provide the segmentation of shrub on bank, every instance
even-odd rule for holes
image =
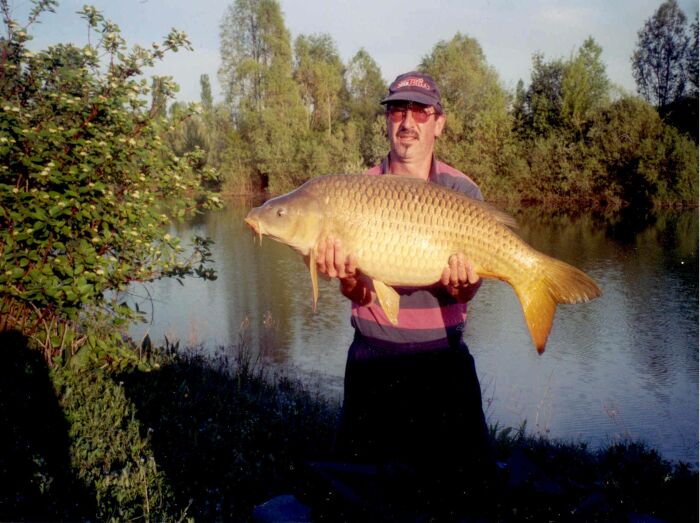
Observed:
[[[184,33],[174,30],[161,42],[148,49],[137,46],[129,49],[117,26],[88,5],[79,12],[93,38],[84,45],[58,44],[36,52],[29,50],[30,28],[57,3],[50,0],[36,1],[27,21],[12,20],[13,10],[6,0],[0,0],[4,33],[0,40],[0,247],[0,329],[17,329],[41,346],[48,364],[88,352],[91,359],[121,360],[120,354],[104,354],[119,341],[118,333],[110,332],[111,343],[85,326],[111,319],[115,325],[135,316],[134,311],[111,298],[131,283],[191,274],[213,279],[213,272],[208,266],[208,242],[197,240],[189,253],[165,229],[170,222],[202,206],[216,206],[218,198],[209,198],[201,183],[214,174],[199,168],[199,150],[178,156],[160,138],[168,124],[159,114],[178,88],[169,78],[159,78],[152,91],[141,74],[168,53],[191,47]]]

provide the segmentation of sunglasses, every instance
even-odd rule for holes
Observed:
[[[412,102],[404,105],[393,105],[387,106],[386,112],[390,119],[395,123],[401,122],[405,118],[408,111],[410,111],[413,119],[416,123],[423,124],[433,115],[438,113],[435,111],[429,111],[427,107],[412,104]]]

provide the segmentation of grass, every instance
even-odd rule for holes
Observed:
[[[175,351],[171,346],[142,354],[150,364],[150,371],[130,370],[118,373],[97,369],[48,369],[39,354],[26,347],[26,340],[14,333],[0,333],[0,349],[4,363],[0,370],[0,478],[0,520],[81,521],[250,521],[253,506],[281,493],[292,492],[305,501],[316,500],[308,461],[323,462],[331,458],[332,439],[339,408],[300,382],[272,372],[244,347],[221,349],[213,358],[196,351]],[[685,464],[666,462],[652,449],[636,442],[618,443],[601,450],[591,450],[584,445],[528,436],[525,426],[514,429],[491,427],[499,471],[475,497],[467,491],[465,512],[457,514],[465,521],[655,521],[698,521],[698,473]],[[401,521],[430,521],[433,515],[422,506],[413,513],[403,512]],[[358,517],[362,521],[387,509],[370,503]]]

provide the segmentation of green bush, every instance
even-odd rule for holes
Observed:
[[[201,195],[202,181],[213,173],[198,171],[197,152],[177,157],[161,138],[165,123],[159,105],[176,91],[176,85],[168,78],[158,79],[158,92],[149,106],[147,80],[140,78],[144,71],[167,53],[190,47],[186,35],[174,29],[163,42],[148,49],[136,46],[129,51],[117,27],[89,5],[78,13],[87,23],[89,33],[97,33],[86,45],[60,44],[34,53],[26,46],[31,37],[27,31],[44,11],[54,9],[54,0],[37,0],[25,27],[6,16],[4,20],[6,35],[0,38],[0,270],[0,328],[18,328],[43,347],[48,362],[60,355],[71,355],[87,343],[97,349],[109,346],[75,327],[84,315],[107,309],[111,317],[123,322],[132,312],[108,299],[131,283],[194,273],[208,278],[214,275],[204,264],[208,257],[207,243],[198,241],[187,255],[177,239],[163,230],[174,216],[182,216],[198,207],[216,205],[216,198]],[[0,0],[3,13],[12,13],[7,0]]]
[[[602,165],[604,175],[596,180],[595,189],[609,198],[635,204],[667,203],[696,201],[698,192],[698,150],[691,140],[663,122],[655,109],[639,98],[629,97],[617,101],[599,113],[588,133],[587,140],[591,153]]]
[[[97,519],[104,521],[124,521],[142,518],[146,521],[163,521],[172,519],[174,509],[172,493],[165,477],[158,467],[149,441],[147,429],[143,435],[134,404],[126,397],[123,384],[112,379],[110,375],[98,369],[78,373],[62,367],[54,373],[54,381],[63,411],[69,424],[70,453],[71,465],[77,479],[93,493]]]

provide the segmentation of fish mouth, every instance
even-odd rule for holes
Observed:
[[[248,216],[244,220],[245,223],[252,228],[254,232],[258,234],[260,233],[259,229],[260,229],[258,221]]]
[[[258,235],[261,245],[262,243],[262,237],[263,235],[262,228],[259,221],[254,218],[247,216],[244,221],[254,232],[254,233]]]

